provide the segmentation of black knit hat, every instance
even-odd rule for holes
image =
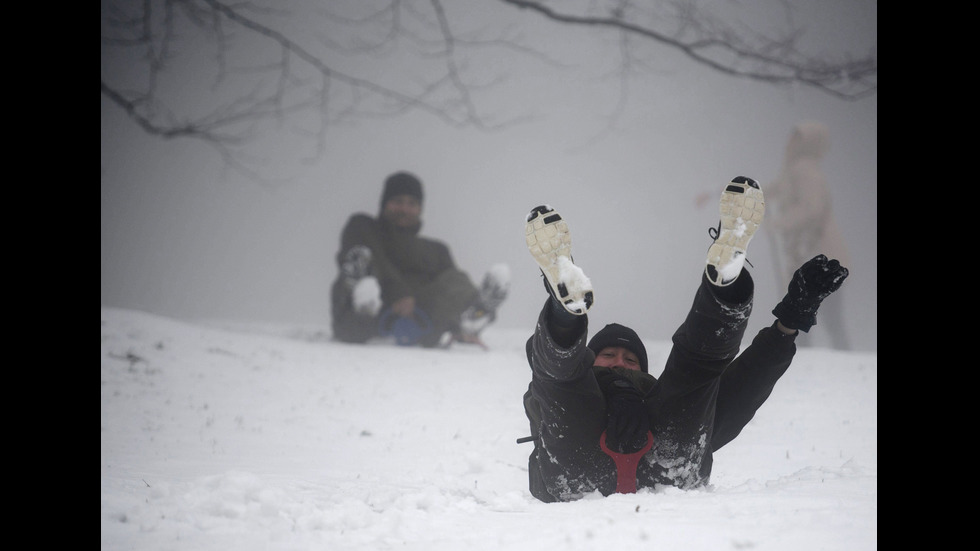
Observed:
[[[381,208],[383,209],[386,202],[391,198],[398,195],[409,195],[418,199],[421,204],[423,198],[423,194],[421,181],[414,175],[405,171],[392,174],[385,181],[384,188],[381,200]]]
[[[616,323],[607,324],[607,325],[593,336],[587,345],[597,356],[603,348],[612,347],[622,347],[634,353],[639,359],[640,365],[642,372],[648,373],[648,360],[646,350],[641,340],[638,336],[636,332],[629,328]]]

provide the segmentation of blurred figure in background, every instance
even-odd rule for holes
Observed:
[[[784,163],[780,175],[767,189],[766,196],[770,211],[772,235],[776,242],[774,263],[779,267],[779,286],[783,287],[790,281],[795,269],[817,254],[822,253],[850,267],[851,261],[844,240],[833,213],[831,195],[821,164],[829,148],[829,131],[824,124],[814,121],[803,121],[795,126],[786,147]],[[829,347],[840,350],[851,350],[851,345],[843,312],[844,297],[837,293],[826,301],[821,310],[823,322],[820,326],[829,338]],[[813,344],[813,334],[797,340],[800,345]]]
[[[467,274],[457,268],[447,245],[440,241],[420,236],[423,195],[422,183],[414,174],[399,171],[385,180],[377,217],[362,213],[352,215],[343,229],[337,259],[339,273],[331,288],[332,326],[334,338],[344,342],[363,343],[375,337],[395,337],[397,344],[405,346],[445,347],[454,342],[481,344],[480,332],[495,319],[497,310],[509,291],[509,268],[504,264],[495,265],[487,272],[480,288],[476,287]]]

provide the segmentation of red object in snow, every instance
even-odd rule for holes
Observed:
[[[606,433],[604,430],[600,437],[600,446],[603,452],[610,456],[614,460],[617,471],[617,482],[616,493],[635,493],[637,489],[636,471],[641,457],[652,448],[653,442],[653,437],[652,432],[648,431],[647,436],[647,441],[643,448],[636,452],[627,454],[615,452],[606,446]]]

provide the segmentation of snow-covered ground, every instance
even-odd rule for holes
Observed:
[[[388,343],[361,347],[331,342],[327,328],[248,326],[217,323],[187,323],[134,311],[102,308],[101,411],[101,551],[400,550],[428,551],[630,549],[780,551],[877,550],[877,353],[849,353],[803,348],[769,400],[739,438],[716,454],[711,488],[694,491],[641,491],[634,495],[592,496],[574,503],[543,504],[527,492],[527,458],[531,445],[514,442],[529,432],[520,400],[530,378],[524,351],[527,331],[489,328],[484,334],[489,350],[463,345],[447,350],[406,349]],[[670,343],[647,341],[652,373],[659,375]]]

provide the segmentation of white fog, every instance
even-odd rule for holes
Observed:
[[[408,109],[397,116],[334,118],[318,136],[289,118],[252,129],[245,152],[226,159],[207,140],[153,135],[103,93],[101,115],[102,549],[460,549],[600,548],[600,538],[692,549],[876,549],[877,95],[849,101],[805,85],[779,86],[720,73],[665,47],[647,44],[625,70],[619,34],[555,23],[502,2],[398,3],[407,10],[443,9],[458,31],[486,28],[534,46],[544,57],[501,48],[460,70],[487,78],[472,84],[481,114],[508,123],[491,129],[451,124],[429,111]],[[782,171],[787,140],[801,121],[818,121],[828,128],[830,147],[822,165],[850,259],[850,276],[834,299],[842,303],[851,351],[833,350],[820,322],[805,340],[782,393],[749,431],[745,446],[715,460],[720,473],[715,492],[651,494],[552,506],[537,503],[526,490],[526,451],[513,443],[527,431],[520,401],[528,379],[522,339],[529,336],[545,295],[540,275],[524,244],[524,217],[532,207],[546,203],[559,209],[573,230],[573,254],[596,288],[590,327],[617,322],[629,325],[660,354],[686,313],[700,278],[722,187],[734,176],[751,176],[765,189]],[[401,169],[417,174],[424,186],[422,235],[446,242],[459,266],[477,282],[496,263],[510,268],[511,290],[487,336],[488,351],[462,345],[444,351],[344,345],[330,341],[330,295],[341,228],[353,212],[378,213],[383,180]],[[790,2],[810,52],[862,55],[877,49],[877,1]],[[778,235],[763,222],[746,256],[757,287],[748,336],[773,322],[770,310],[783,295]],[[377,394],[358,402],[359,369],[370,382],[394,372],[394,387],[437,402],[494,433],[477,435],[475,425],[447,421],[436,412],[414,411],[403,430],[385,426],[394,414]],[[377,473],[354,473],[344,450],[304,443],[308,437],[387,455],[415,480],[398,480],[389,463]],[[197,108],[215,75],[185,68],[186,73],[165,83],[167,94]],[[113,54],[103,42],[102,77],[124,88],[146,80],[141,68]],[[441,376],[468,372],[458,392],[489,387],[478,412],[459,413],[470,400],[445,397]],[[379,62],[365,72],[389,83],[416,78],[410,67]],[[678,534],[696,539],[699,510],[728,519],[710,523],[700,545],[682,546]],[[613,521],[613,510],[635,509],[670,521]],[[433,458],[428,447],[444,437],[457,459]],[[254,490],[259,511],[227,504]],[[482,545],[472,539],[493,529],[513,533]],[[281,27],[298,35],[307,19],[294,16]],[[170,53],[184,55],[197,46],[177,41]],[[761,525],[750,529],[743,507],[759,516]],[[267,398],[256,412],[244,404],[254,396]],[[583,514],[604,521],[579,526]],[[317,5],[292,1],[286,10]],[[355,413],[372,407],[364,422]]]

